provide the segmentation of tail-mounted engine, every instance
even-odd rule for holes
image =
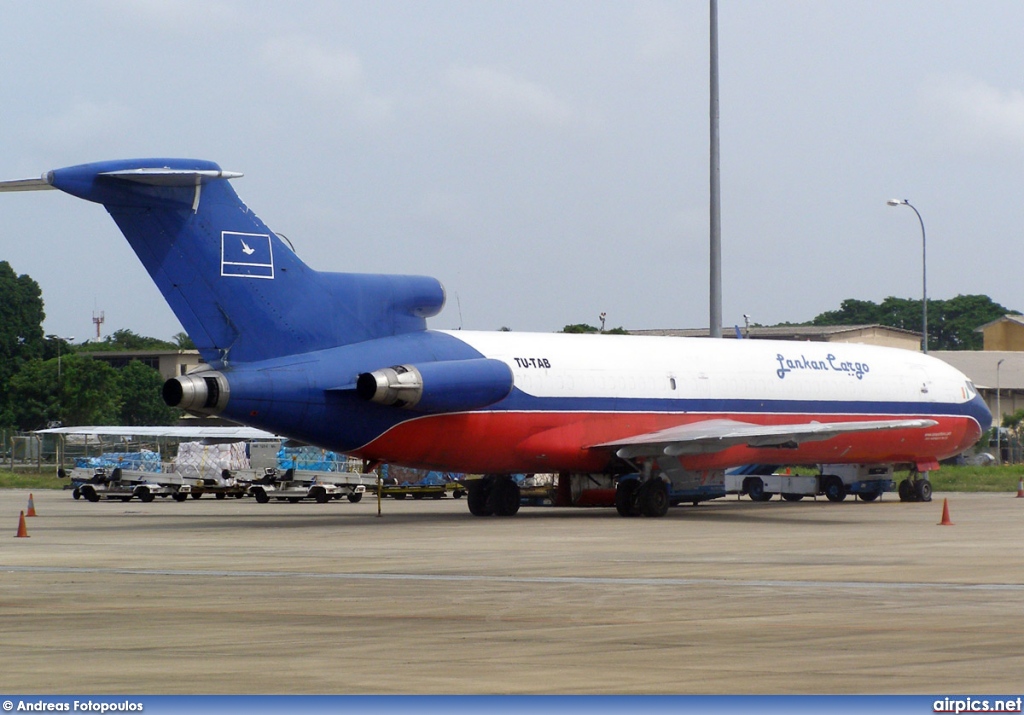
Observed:
[[[165,403],[173,407],[178,407],[193,413],[208,415],[218,414],[226,407],[230,392],[227,380],[222,373],[212,370],[204,370],[166,380],[161,393]]]
[[[455,412],[486,407],[507,397],[513,388],[513,376],[510,367],[500,360],[482,358],[476,359],[424,363],[417,365],[404,364],[358,375],[356,391],[362,399],[384,405],[396,406],[423,412]]]

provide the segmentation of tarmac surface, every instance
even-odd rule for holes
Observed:
[[[30,494],[21,490],[1,490],[0,523],[11,529],[0,541],[0,692],[46,694],[459,693],[835,693],[1022,694],[1024,683],[1024,501],[1012,494],[938,494],[932,503],[901,504],[890,494],[880,503],[810,501],[757,503],[733,498],[672,509],[664,519],[620,519],[612,509],[523,508],[514,518],[472,518],[464,500],[385,501],[379,518],[375,497],[352,503],[257,504],[251,499],[87,503],[60,491],[34,493],[37,517],[26,519],[29,538],[13,538]],[[944,496],[954,525],[939,526]]]

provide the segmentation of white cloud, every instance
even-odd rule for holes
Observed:
[[[922,89],[927,114],[942,132],[945,140],[971,151],[1013,148],[1024,149],[1024,92],[1017,89],[999,89],[967,75],[957,74],[929,78]]]
[[[463,105],[497,114],[503,117],[520,120],[524,119],[540,124],[564,128],[574,123],[578,114],[571,104],[558,97],[554,92],[539,84],[487,67],[466,67],[458,66],[450,68],[446,74],[447,82],[456,92]]]
[[[262,59],[271,72],[290,86],[298,89],[314,99],[331,102],[340,101],[348,105],[357,116],[367,121],[385,120],[391,116],[393,102],[388,98],[374,95],[367,88],[362,60],[355,54],[343,48],[326,47],[312,37],[301,35],[289,35],[268,40],[262,47]]]

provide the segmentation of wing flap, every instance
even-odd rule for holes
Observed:
[[[716,419],[674,427],[659,431],[594,445],[590,448],[615,448],[617,456],[627,459],[636,457],[665,455],[676,456],[714,453],[734,446],[743,445],[758,448],[794,448],[804,442],[825,440],[846,433],[904,429],[922,429],[938,424],[935,420],[925,419],[872,420],[868,421],[827,423],[811,422],[777,425],[761,425],[725,419]]]

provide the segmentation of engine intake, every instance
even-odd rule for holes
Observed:
[[[193,413],[205,415],[219,414],[226,406],[231,392],[226,377],[215,370],[204,370],[166,380],[161,392],[165,403],[173,407],[178,407]]]
[[[483,408],[504,399],[511,392],[514,382],[511,368],[500,360],[482,358],[476,359],[399,365],[361,374],[357,378],[356,392],[362,399],[384,405],[394,406],[424,412],[451,412]]]

